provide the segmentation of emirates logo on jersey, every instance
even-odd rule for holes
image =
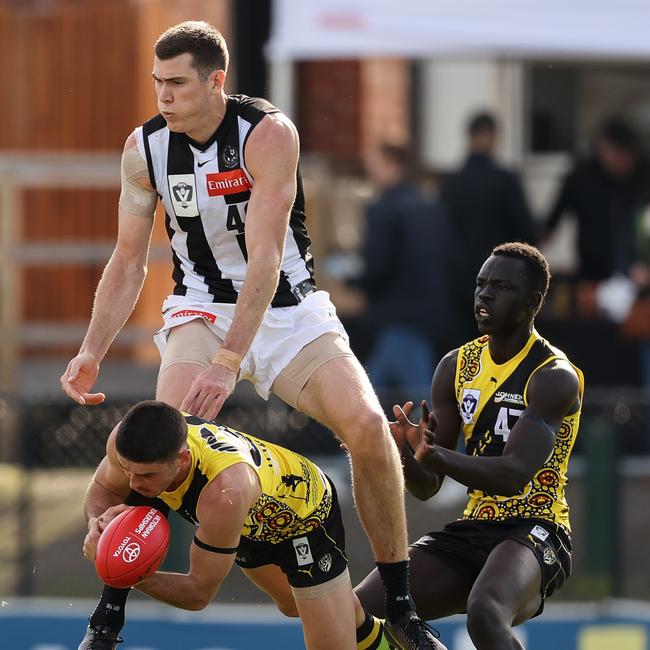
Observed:
[[[252,186],[242,169],[239,169],[228,172],[212,173],[206,175],[206,183],[209,196],[221,196],[239,193],[250,190]]]

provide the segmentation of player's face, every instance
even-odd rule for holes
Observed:
[[[202,127],[206,117],[210,115],[211,99],[215,93],[221,92],[226,74],[222,71],[216,71],[210,74],[207,80],[202,81],[193,63],[192,54],[185,53],[164,61],[155,57],[152,73],[159,111],[165,119],[170,130],[176,132],[184,132],[189,134]]]
[[[182,468],[182,456],[180,455],[170,462],[150,463],[138,463],[130,461],[123,457],[118,455],[119,462],[129,481],[129,487],[133,490],[146,497],[155,498],[178,482],[178,478]]]
[[[507,335],[523,324],[529,322],[531,315],[531,292],[527,282],[526,267],[522,260],[499,256],[491,256],[485,262],[478,273],[474,298],[475,317],[481,334],[498,334]]]

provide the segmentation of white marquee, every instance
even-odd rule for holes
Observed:
[[[267,50],[268,57],[273,60],[350,58],[396,56],[412,58],[447,57],[560,58],[650,59],[650,0],[275,0],[272,34]]]

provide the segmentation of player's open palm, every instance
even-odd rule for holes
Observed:
[[[91,393],[90,391],[97,378],[99,368],[99,364],[94,355],[87,353],[81,353],[70,361],[65,371],[61,377],[60,381],[63,392],[76,402],[83,405],[94,405],[102,403],[105,398],[105,394],[101,393]]]
[[[212,420],[216,418],[225,401],[234,390],[236,382],[236,372],[220,364],[213,364],[196,377],[181,405],[181,410],[204,419]]]

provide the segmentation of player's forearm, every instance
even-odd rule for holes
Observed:
[[[88,523],[92,519],[100,516],[109,508],[124,502],[124,497],[108,490],[93,479],[89,485],[86,494],[84,502],[84,514]]]
[[[98,285],[93,307],[92,317],[80,351],[91,353],[99,362],[103,359],[111,343],[126,321],[133,310],[146,277],[146,266],[130,264],[115,253],[109,261]]]
[[[164,572],[159,572],[135,586],[139,590],[156,599],[178,608],[193,611],[197,611],[205,608],[216,594],[219,588],[207,592],[192,575]]]
[[[279,278],[281,259],[281,255],[265,255],[257,260],[253,259],[249,260],[245,281],[238,297],[233,322],[224,340],[223,347],[244,356],[248,350],[261,323],[265,312],[270,304],[277,289]]]
[[[436,471],[441,472],[469,488],[481,490],[487,493],[505,496],[513,496],[518,492],[533,478],[517,464],[516,460],[510,457],[491,457],[471,456],[437,446],[435,454],[428,461],[429,466]]]

